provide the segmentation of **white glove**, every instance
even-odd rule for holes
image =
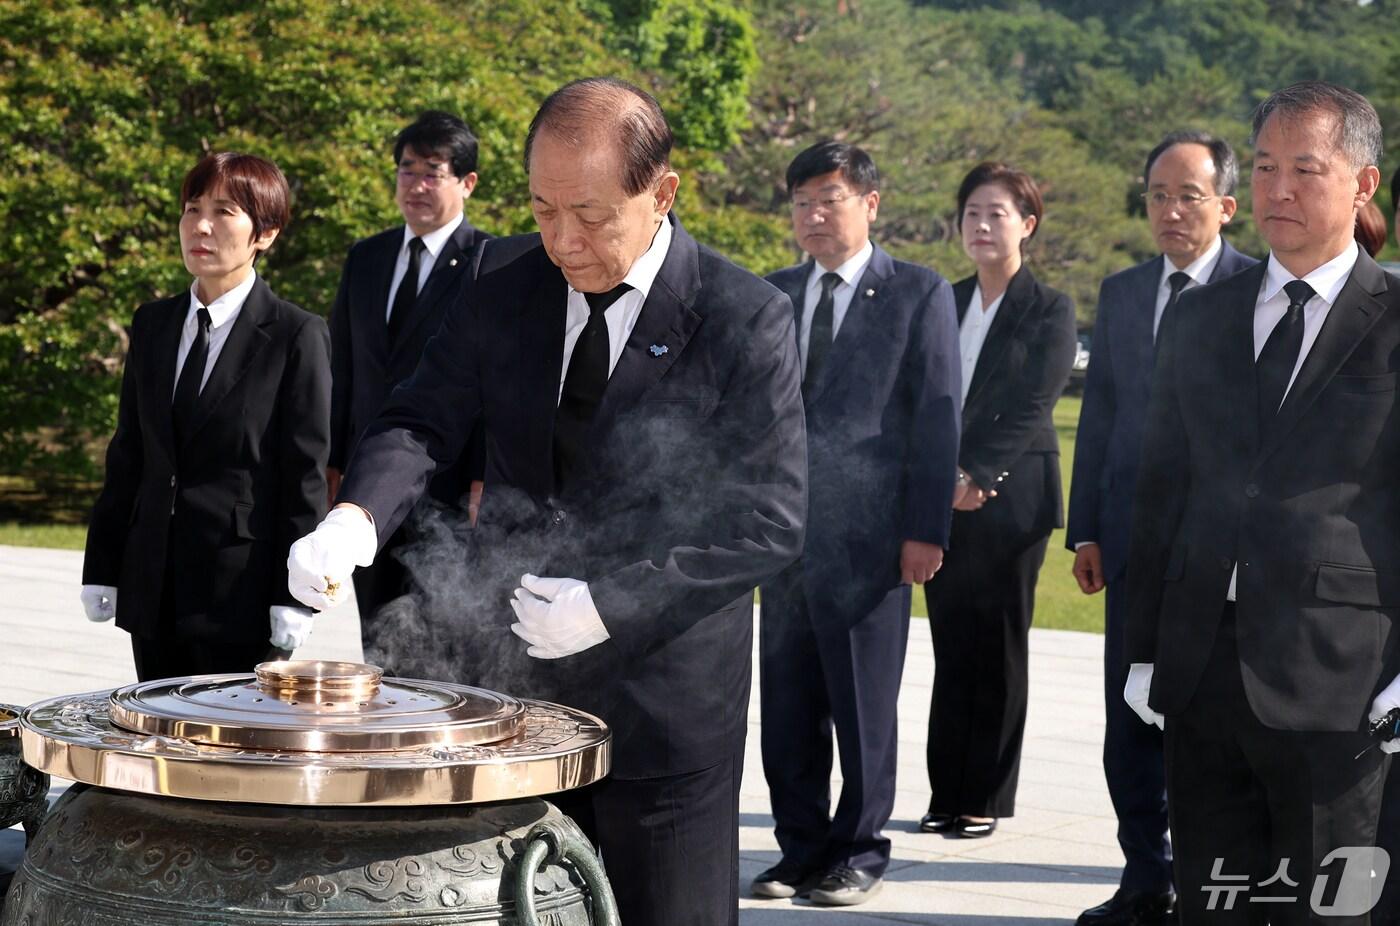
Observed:
[[[1373,723],[1381,719],[1391,710],[1400,706],[1400,677],[1397,677],[1373,699],[1369,720]],[[1383,752],[1390,753],[1400,752],[1400,738],[1394,738],[1380,742],[1379,747]]]
[[[115,615],[117,588],[103,585],[82,585],[80,597],[88,620],[94,622],[104,622],[112,619]]]
[[[1164,715],[1152,709],[1148,702],[1154,668],[1154,663],[1132,663],[1124,689],[1124,700],[1145,723],[1154,724],[1160,729],[1164,729]]]
[[[287,563],[289,591],[296,599],[314,610],[326,610],[339,604],[346,596],[351,575],[356,566],[367,566],[372,563],[377,549],[377,536],[374,525],[367,512],[355,507],[337,508],[332,510],[313,532],[295,542],[290,549]]]
[[[307,609],[283,605],[277,605],[270,608],[270,642],[272,646],[285,651],[293,651],[305,644],[312,633],[315,617],[314,613]]]
[[[510,625],[513,632],[530,644],[527,654],[535,658],[554,659],[576,654],[608,640],[610,636],[596,609],[586,582],[570,578],[542,578],[525,573],[510,603],[520,623]]]

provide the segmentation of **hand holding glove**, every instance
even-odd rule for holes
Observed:
[[[1152,709],[1148,702],[1154,668],[1153,663],[1132,663],[1124,689],[1124,700],[1145,723],[1154,724],[1160,729],[1164,729],[1164,715]]]
[[[283,605],[275,605],[270,608],[270,644],[280,650],[293,651],[305,644],[312,633],[315,617],[314,613],[307,609]]]
[[[510,603],[519,621],[510,629],[529,644],[528,655],[535,658],[552,659],[573,655],[606,641],[610,636],[596,609],[586,582],[570,578],[537,577],[526,573],[521,579],[521,586],[516,589]]]
[[[93,622],[104,622],[112,619],[115,615],[117,588],[103,585],[82,585],[80,596],[87,619]]]
[[[1373,701],[1369,717],[1371,723],[1377,722],[1393,709],[1400,708],[1400,677],[1398,677],[1377,695]],[[1390,753],[1400,752],[1400,737],[1380,742],[1379,747],[1383,752]]]
[[[348,593],[348,584],[355,567],[371,565],[377,549],[377,536],[373,522],[367,512],[357,506],[334,508],[313,532],[295,542],[290,549],[287,563],[289,591],[296,599],[314,610],[323,611],[340,604]]]

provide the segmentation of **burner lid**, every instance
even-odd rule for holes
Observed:
[[[20,736],[20,722],[21,708],[5,704],[0,704],[0,740]]]
[[[325,752],[387,751],[430,745],[466,745],[498,742],[516,736],[523,726],[525,710],[520,700],[491,691],[415,680],[383,679],[379,667],[344,662],[288,661],[259,664],[252,679],[245,675],[210,676],[139,683],[112,691],[109,715],[115,725],[137,733],[178,738],[199,744],[237,748]]]

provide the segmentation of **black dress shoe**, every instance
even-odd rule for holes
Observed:
[[[1076,921],[1076,926],[1163,926],[1175,922],[1175,894],[1171,892],[1147,892],[1119,889],[1107,902],[1083,912]]]
[[[991,835],[996,830],[998,821],[994,818],[984,821],[974,821],[964,816],[960,816],[955,820],[954,829],[958,835],[965,838],[983,838]]]
[[[929,812],[922,817],[919,823],[920,832],[931,833],[943,833],[951,831],[956,820],[955,815]]]
[[[781,861],[755,877],[751,885],[751,894],[756,897],[782,899],[806,893],[819,879],[821,871],[783,861]]]
[[[883,880],[880,876],[843,866],[835,866],[827,871],[818,883],[805,895],[811,903],[826,906],[845,906],[861,904],[876,895],[882,886]]]

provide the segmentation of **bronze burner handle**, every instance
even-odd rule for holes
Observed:
[[[534,899],[535,877],[543,864],[567,862],[575,868],[583,879],[591,899],[594,926],[621,926],[616,903],[602,865],[589,844],[553,823],[543,822],[532,827],[525,838],[526,847],[520,858],[516,876],[516,906],[521,926],[541,926]]]

